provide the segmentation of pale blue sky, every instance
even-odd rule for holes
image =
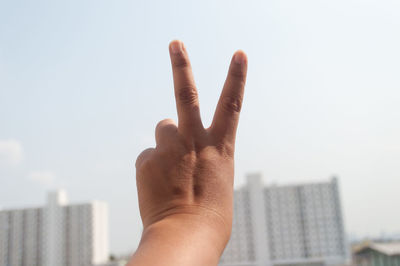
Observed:
[[[400,216],[398,210],[400,179],[400,2],[396,0],[324,0],[196,1],[0,1],[0,207],[15,207],[43,204],[47,189],[63,187],[68,191],[71,201],[104,200],[110,204],[111,250],[118,253],[131,250],[138,244],[141,228],[136,197],[134,162],[141,150],[154,144],[154,127],[160,119],[176,116],[168,51],[168,41],[178,38],[184,41],[190,54],[200,95],[201,110],[205,124],[210,122],[232,53],[239,48],[245,50],[249,58],[248,82],[238,135],[236,162],[236,186],[243,185],[245,172],[262,171],[266,183],[274,182],[279,184],[327,179],[333,174],[340,176],[347,231],[359,235],[375,235],[381,232],[400,232]]]

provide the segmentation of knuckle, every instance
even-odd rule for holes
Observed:
[[[243,71],[238,69],[232,69],[230,72],[231,77],[232,77],[237,80],[244,80],[245,75]]]
[[[157,159],[162,161],[166,159],[167,158],[171,157],[173,150],[174,147],[170,145],[166,145],[158,147],[157,148],[157,153],[156,157]]]
[[[135,166],[138,170],[138,168],[142,168],[145,163],[148,162],[149,158],[152,153],[154,149],[153,148],[149,148],[141,152],[137,158],[135,164]]]
[[[189,105],[192,105],[197,103],[197,96],[198,98],[197,92],[195,87],[191,86],[185,86],[179,90],[179,94],[178,96],[181,103]]]
[[[157,149],[160,146],[164,146],[174,139],[176,135],[178,129],[173,120],[169,119],[167,119],[160,121],[157,125],[155,130],[156,146]]]
[[[136,169],[140,169],[142,167],[143,163],[145,160],[144,156],[141,154],[137,157],[135,164]]]
[[[222,101],[222,106],[225,111],[229,113],[239,113],[241,109],[242,104],[242,100],[241,97],[237,97],[225,96]]]
[[[156,126],[156,132],[162,130],[162,128],[163,128],[168,125],[171,124],[172,120],[171,122],[171,119],[164,119],[160,121],[159,121]]]
[[[150,173],[150,171],[154,168],[152,160],[151,160],[148,158],[147,158],[143,160],[140,164],[138,168],[137,168],[141,173],[146,174]]]
[[[188,59],[187,61],[186,58],[182,55],[181,55],[173,61],[173,66],[176,68],[186,68],[190,66]]]
[[[220,155],[225,158],[233,158],[234,156],[234,144],[226,143],[222,141],[218,143],[215,146]]]

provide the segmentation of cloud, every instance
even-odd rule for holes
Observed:
[[[23,157],[23,149],[22,145],[19,141],[15,140],[0,140],[0,166],[15,166],[19,164],[22,161]]]
[[[56,179],[56,175],[52,172],[48,171],[36,171],[29,173],[28,178],[28,179],[33,181],[37,183],[46,188],[52,188],[54,185]]]

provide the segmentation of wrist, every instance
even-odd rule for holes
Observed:
[[[217,265],[220,257],[229,239],[229,235],[221,237],[221,229],[217,227],[215,223],[220,223],[206,217],[197,217],[193,218],[193,214],[175,214],[164,218],[144,228],[141,241],[137,251],[134,257],[146,256],[150,250],[152,255],[156,249],[158,253],[168,254],[172,261],[179,265]],[[154,260],[154,265],[158,265],[156,257],[152,258],[145,258]]]

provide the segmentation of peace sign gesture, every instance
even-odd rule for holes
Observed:
[[[189,59],[185,47],[181,41],[173,41],[170,46],[170,50],[173,73],[176,102],[179,121],[178,128],[180,132],[190,134],[194,137],[198,134],[204,134],[205,129],[203,127],[200,116],[198,95],[191,68]],[[215,137],[217,141],[226,141],[233,145],[243,97],[246,74],[246,57],[244,53],[240,51],[234,55],[229,71],[217,108],[212,125],[207,132]]]
[[[144,229],[141,243],[130,265],[216,265],[230,235],[232,223],[232,216],[235,138],[243,98],[247,67],[247,56],[241,51],[236,52],[232,59],[224,86],[210,128],[204,128],[201,120],[198,96],[187,51],[183,43],[179,41],[172,41],[169,48],[173,72],[174,87],[178,117],[178,126],[170,118],[159,122],[156,128],[156,147],[148,149],[141,153],[136,162],[136,176],[140,211]],[[178,249],[179,255],[169,248],[171,243]],[[159,256],[149,256],[155,247]],[[188,256],[181,257],[183,249]]]

